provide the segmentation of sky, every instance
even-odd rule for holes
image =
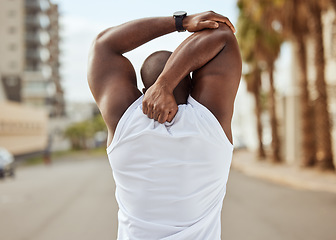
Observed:
[[[115,0],[97,0],[93,1],[73,0],[53,0],[53,2],[59,4],[60,11],[61,33],[61,66],[62,84],[65,91],[65,98],[69,101],[83,102],[94,101],[88,87],[86,74],[87,70],[87,59],[90,46],[93,40],[97,34],[106,28],[139,18],[161,16],[171,16],[175,11],[182,10],[186,11],[190,14],[212,10],[226,16],[235,24],[238,16],[238,10],[236,6],[236,0],[227,0],[223,1],[213,0],[203,0],[183,1],[179,0],[161,1],[148,0],[148,1],[125,0],[121,1]],[[140,67],[144,59],[152,52],[163,49],[173,51],[185,38],[189,36],[189,33],[178,33],[176,32],[156,39],[124,55],[133,63],[138,77]],[[137,81],[141,88],[141,82]]]

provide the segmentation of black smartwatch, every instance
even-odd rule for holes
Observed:
[[[175,19],[176,30],[179,32],[183,32],[186,31],[183,26],[183,21],[184,17],[188,16],[187,15],[187,12],[183,11],[178,11],[173,14],[173,15]]]

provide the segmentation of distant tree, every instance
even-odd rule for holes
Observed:
[[[90,120],[86,120],[81,122],[75,123],[67,128],[64,134],[71,142],[73,150],[74,149],[86,149],[88,148],[87,144],[88,140],[93,138],[95,134],[96,133],[100,131],[107,131],[106,126],[101,116],[102,115],[98,115]]]
[[[323,26],[322,21],[322,10],[328,6],[326,1],[309,0],[307,2],[311,19],[309,26],[310,26],[310,30],[314,43],[314,60],[316,72],[315,81],[315,88],[317,92],[317,97],[314,103],[316,118],[315,124],[316,136],[316,165],[321,169],[327,169],[334,170],[335,168],[333,161],[331,137],[331,132],[330,115],[328,109],[328,105],[327,86],[325,78],[325,62],[324,58],[325,54],[324,49]]]
[[[253,63],[253,67],[259,67],[260,63],[266,66],[266,70],[269,75],[270,86],[269,93],[269,103],[268,103],[271,121],[272,137],[272,162],[281,162],[280,148],[281,148],[280,140],[278,132],[278,123],[276,113],[275,89],[274,84],[274,67],[275,61],[278,57],[280,52],[280,48],[283,40],[281,35],[277,32],[273,26],[273,19],[274,9],[267,5],[265,1],[259,1],[239,0],[238,5],[240,12],[238,23],[238,39],[239,39],[243,55],[243,59],[247,62]]]
[[[302,144],[301,147],[302,151],[301,162],[301,166],[311,166],[315,164],[322,169],[334,169],[333,158],[331,144],[331,134],[330,115],[328,111],[328,102],[324,69],[325,69],[322,15],[323,10],[332,6],[336,11],[336,0],[275,0],[271,1],[267,0],[239,0],[238,5],[240,9],[240,14],[243,12],[249,18],[244,22],[252,21],[259,27],[264,34],[256,34],[257,38],[247,38],[244,42],[250,48],[249,40],[256,43],[259,49],[254,51],[255,57],[258,60],[258,54],[263,53],[267,63],[272,63],[267,66],[271,74],[276,52],[277,39],[274,45],[268,44],[270,46],[275,47],[275,51],[264,51],[263,46],[263,41],[256,41],[259,37],[271,42],[272,37],[277,36],[272,34],[270,39],[268,34],[271,27],[278,25],[278,31],[286,40],[290,40],[294,45],[296,50],[295,52],[298,64],[300,95],[300,113]],[[308,86],[307,65],[307,44],[306,39],[310,37],[314,40],[314,56],[316,72],[315,88],[316,88],[318,95],[317,99],[313,102],[311,98]],[[253,30],[245,28],[244,31],[256,31],[256,27],[248,23]],[[274,82],[270,73],[270,85]],[[270,95],[274,94],[271,90]]]
[[[260,68],[256,65],[252,65],[250,70],[249,73],[243,75],[244,78],[247,84],[247,90],[253,95],[255,102],[255,111],[257,127],[258,143],[258,159],[261,160],[265,158],[266,156],[264,148],[263,139],[263,129],[262,122],[261,118],[263,110],[263,103],[261,99],[261,72]]]
[[[308,29],[309,17],[309,10],[306,0],[277,0],[273,1],[259,0],[258,1],[262,2],[272,8],[273,8],[272,15],[273,20],[279,22],[281,26],[281,32],[284,38],[291,41],[294,45],[296,49],[295,53],[298,61],[299,82],[300,92],[300,106],[301,114],[300,112],[301,129],[302,143],[301,147],[302,151],[301,166],[313,166],[316,160],[315,156],[316,150],[315,140],[314,111],[308,88],[307,65],[307,51],[306,53],[307,46],[306,39],[309,35]]]
[[[248,65],[248,72],[243,74],[243,78],[244,78],[247,84],[247,90],[253,95],[255,102],[255,111],[257,128],[258,142],[258,159],[261,160],[266,157],[263,141],[263,128],[261,120],[262,110],[263,112],[261,101],[261,71],[257,60],[254,56],[257,54],[256,41],[256,28],[250,20],[243,11],[244,7],[241,2],[237,2],[240,9],[240,13],[237,27],[239,30],[237,34],[239,44],[244,62]]]

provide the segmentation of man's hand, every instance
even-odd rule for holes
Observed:
[[[143,108],[143,113],[147,115],[151,119],[153,119],[161,123],[167,122],[171,122],[177,112],[178,108],[175,98],[172,92],[164,86],[157,82],[156,82],[146,91],[142,102]]]
[[[185,17],[183,21],[183,26],[187,31],[191,32],[195,32],[200,31],[204,29],[215,29],[219,27],[218,21],[224,23],[229,26],[231,30],[232,30],[234,34],[236,31],[233,25],[229,20],[228,18],[216,13],[212,11],[207,12],[195,14],[188,16]]]
[[[160,78],[160,81],[157,80],[146,92],[143,101],[143,113],[147,115],[151,119],[157,120],[158,122],[163,123],[167,121],[170,122],[175,116],[177,112],[178,108],[176,101],[173,94],[173,89],[167,86],[176,86],[178,82],[175,83],[175,85],[171,83],[173,77],[169,76],[168,78]],[[212,11],[207,12],[186,16],[183,21],[183,25],[186,30],[190,32],[195,32],[200,31],[204,29],[214,29],[219,28],[220,23],[225,23],[235,33],[235,29],[231,22],[225,17]],[[180,58],[185,54],[181,54],[181,56],[176,58]],[[178,51],[182,51],[180,47]],[[210,59],[213,57],[210,53],[211,56]]]

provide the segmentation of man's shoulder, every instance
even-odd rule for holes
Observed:
[[[106,99],[101,102],[99,107],[106,124],[113,133],[115,129],[117,124],[124,113],[141,95],[140,91],[139,90],[137,91],[119,91],[112,93],[114,96],[113,98],[107,96]]]

